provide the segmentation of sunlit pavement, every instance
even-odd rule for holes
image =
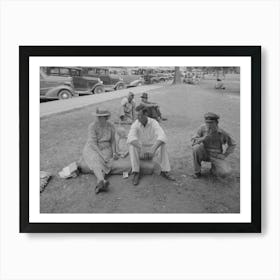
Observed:
[[[139,87],[128,88],[121,90],[116,91],[106,92],[99,94],[83,96],[75,97],[70,99],[64,100],[58,100],[50,102],[44,102],[40,103],[40,118],[46,117],[55,114],[60,113],[67,112],[87,106],[119,98],[126,96],[130,91],[136,94],[151,90],[160,88],[170,84],[170,82],[167,83],[164,83],[152,85],[146,85]]]

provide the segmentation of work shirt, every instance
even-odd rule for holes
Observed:
[[[141,122],[137,120],[132,124],[129,132],[128,135],[127,143],[129,144],[134,141],[136,140],[140,142],[143,146],[149,146],[154,144],[157,140],[161,141],[165,143],[167,142],[167,138],[165,133],[157,121],[153,119],[148,117],[148,121],[144,127]]]
[[[134,101],[133,100],[130,102],[129,102],[127,97],[124,97],[121,101],[121,106],[123,107],[124,113],[131,113],[132,111],[135,107],[136,106]]]
[[[236,144],[235,142],[229,134],[223,130],[219,128],[218,127],[217,131],[207,137],[203,141],[204,147],[208,153],[223,153],[223,145],[227,145],[227,148],[224,154],[226,156],[230,154],[235,150]],[[197,133],[193,138],[193,139],[197,139],[206,136],[208,134],[206,125],[203,125],[198,129]]]

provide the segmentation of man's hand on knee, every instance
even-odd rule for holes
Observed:
[[[142,147],[142,146],[138,140],[135,140],[131,142],[130,145],[134,146],[136,148],[140,149],[141,151]]]

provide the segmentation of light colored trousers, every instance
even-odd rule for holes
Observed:
[[[225,160],[212,157],[208,154],[203,144],[201,144],[193,146],[193,161],[195,174],[201,172],[201,163],[202,161],[211,162],[211,170],[213,174],[220,176],[226,176],[230,174],[231,172],[231,168],[229,163]]]
[[[141,151],[142,153],[151,151],[151,149],[152,145],[148,145],[142,146],[142,150],[139,149],[132,145],[129,145],[129,152],[131,163],[132,168],[132,172],[139,172],[140,170],[140,155]],[[171,170],[167,151],[167,147],[164,143],[157,149],[156,154],[157,157],[158,155],[158,161],[157,159],[154,161],[158,162],[161,168],[161,171],[165,172],[169,172]]]

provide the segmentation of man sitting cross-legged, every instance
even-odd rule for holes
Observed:
[[[129,92],[128,96],[123,98],[121,101],[120,114],[119,114],[121,122],[123,123],[130,124],[135,120],[135,103],[133,99],[134,99],[134,94],[131,92]]]
[[[136,107],[137,119],[132,125],[128,134],[129,153],[132,167],[133,177],[133,184],[136,185],[139,183],[140,175],[140,160],[152,160],[158,152],[159,154],[159,162],[161,169],[161,176],[169,180],[175,180],[169,173],[170,169],[171,170],[168,156],[166,143],[167,139],[164,131],[157,121],[153,119],[148,117],[147,108],[141,104]]]

